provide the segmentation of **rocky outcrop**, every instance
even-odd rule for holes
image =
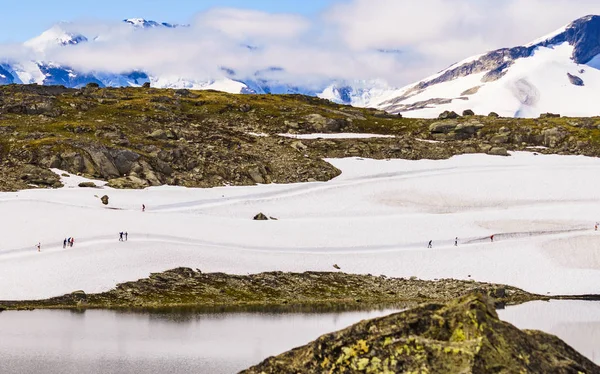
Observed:
[[[468,373],[478,374],[495,373],[600,373],[600,368],[558,338],[540,331],[521,330],[499,319],[492,300],[480,294],[474,294],[445,303],[426,304],[404,312],[376,319],[360,322],[346,329],[321,336],[313,342],[278,356],[269,358],[258,365],[242,372],[243,374],[316,373],[437,373],[441,374]]]

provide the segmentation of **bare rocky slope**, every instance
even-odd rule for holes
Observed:
[[[587,374],[600,373],[600,368],[558,338],[540,331],[520,330],[510,324],[500,320],[490,299],[479,294],[474,294],[445,303],[426,304],[405,312],[358,323],[344,330],[324,335],[313,342],[278,356],[269,358],[258,365],[242,372],[246,374],[315,373],[474,373],[560,373]]]
[[[118,188],[137,188],[165,184],[198,187],[315,181],[325,181],[339,175],[339,170],[322,160],[327,157],[354,157],[420,159],[442,159],[465,153],[485,153],[505,155],[507,150],[525,150],[529,147],[545,146],[544,153],[600,155],[600,118],[558,118],[551,116],[535,119],[522,119],[446,114],[439,120],[407,119],[379,111],[339,105],[320,99],[296,95],[234,95],[211,91],[163,90],[148,88],[99,88],[67,89],[61,86],[9,85],[0,87],[0,190],[11,191],[35,186],[44,187],[60,187],[59,177],[47,169],[52,168],[110,181],[109,185]],[[337,133],[341,132],[385,134],[393,138],[341,140],[298,140],[282,137],[276,134]]]

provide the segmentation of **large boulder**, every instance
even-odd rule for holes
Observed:
[[[59,176],[50,170],[41,168],[37,166],[27,164],[22,168],[20,178],[27,183],[30,184],[47,187],[53,187],[57,188],[62,186]]]
[[[95,165],[95,169],[98,175],[106,179],[117,177],[121,175],[119,171],[113,162],[113,159],[110,153],[105,147],[90,146],[85,149],[92,161]]]
[[[325,117],[319,114],[311,114],[304,117],[305,121],[309,124],[312,129],[317,132],[327,133],[336,132],[340,132],[347,124],[346,120],[342,119],[334,119]]]
[[[445,121],[441,122],[435,122],[430,125],[429,130],[432,134],[446,134],[454,130],[458,126],[458,122],[454,121]]]
[[[480,294],[473,294],[445,303],[425,304],[410,310],[380,318],[360,322],[343,330],[324,335],[306,345],[266,360],[242,373],[246,374],[313,373],[438,373],[442,374],[467,373],[600,373],[600,368],[555,336],[539,331],[521,330],[510,324],[499,319],[493,300]]]
[[[479,130],[483,128],[484,126],[483,124],[477,121],[472,120],[470,121],[461,123],[456,126],[455,131],[456,133],[461,134],[472,135],[476,134]]]
[[[510,156],[506,148],[500,147],[492,147],[488,152],[489,155],[502,156]]]
[[[565,140],[568,136],[568,132],[562,128],[558,127],[553,128],[542,130],[543,142],[544,146],[553,148],[557,146]]]
[[[112,188],[119,189],[142,189],[150,186],[147,181],[140,178],[136,176],[131,175],[129,176],[120,178],[116,178],[112,179],[108,182],[108,186]]]
[[[113,150],[109,152],[113,159],[113,163],[117,170],[120,175],[125,175],[130,173],[134,164],[140,159],[140,155],[132,151],[128,150]]]
[[[449,119],[455,119],[459,117],[459,116],[456,112],[452,111],[443,111],[438,117],[438,119],[442,120]]]

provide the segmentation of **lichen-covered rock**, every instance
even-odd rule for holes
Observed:
[[[423,305],[408,311],[376,319],[360,322],[346,329],[322,336],[313,342],[278,356],[269,358],[260,364],[241,373],[247,374],[314,373],[436,373],[440,374],[469,373],[477,374],[494,373],[600,373],[600,368],[556,337],[539,331],[520,330],[512,325],[500,320],[490,299],[479,294],[473,294],[444,304],[437,303]]]

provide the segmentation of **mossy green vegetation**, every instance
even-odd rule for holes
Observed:
[[[153,275],[147,278],[117,285],[113,290],[98,294],[87,294],[81,291],[50,299],[34,301],[5,301],[0,304],[10,309],[49,308],[149,308],[182,307],[254,306],[317,305],[362,305],[366,307],[381,305],[413,304],[429,300],[446,300],[477,291],[496,297],[496,302],[506,304],[545,299],[539,295],[531,294],[514,287],[469,281],[445,280],[432,281],[339,273],[321,273],[317,272],[295,273],[274,272],[242,276],[213,273],[206,274],[186,268],[180,268]],[[457,327],[455,341],[462,341],[470,337]]]

